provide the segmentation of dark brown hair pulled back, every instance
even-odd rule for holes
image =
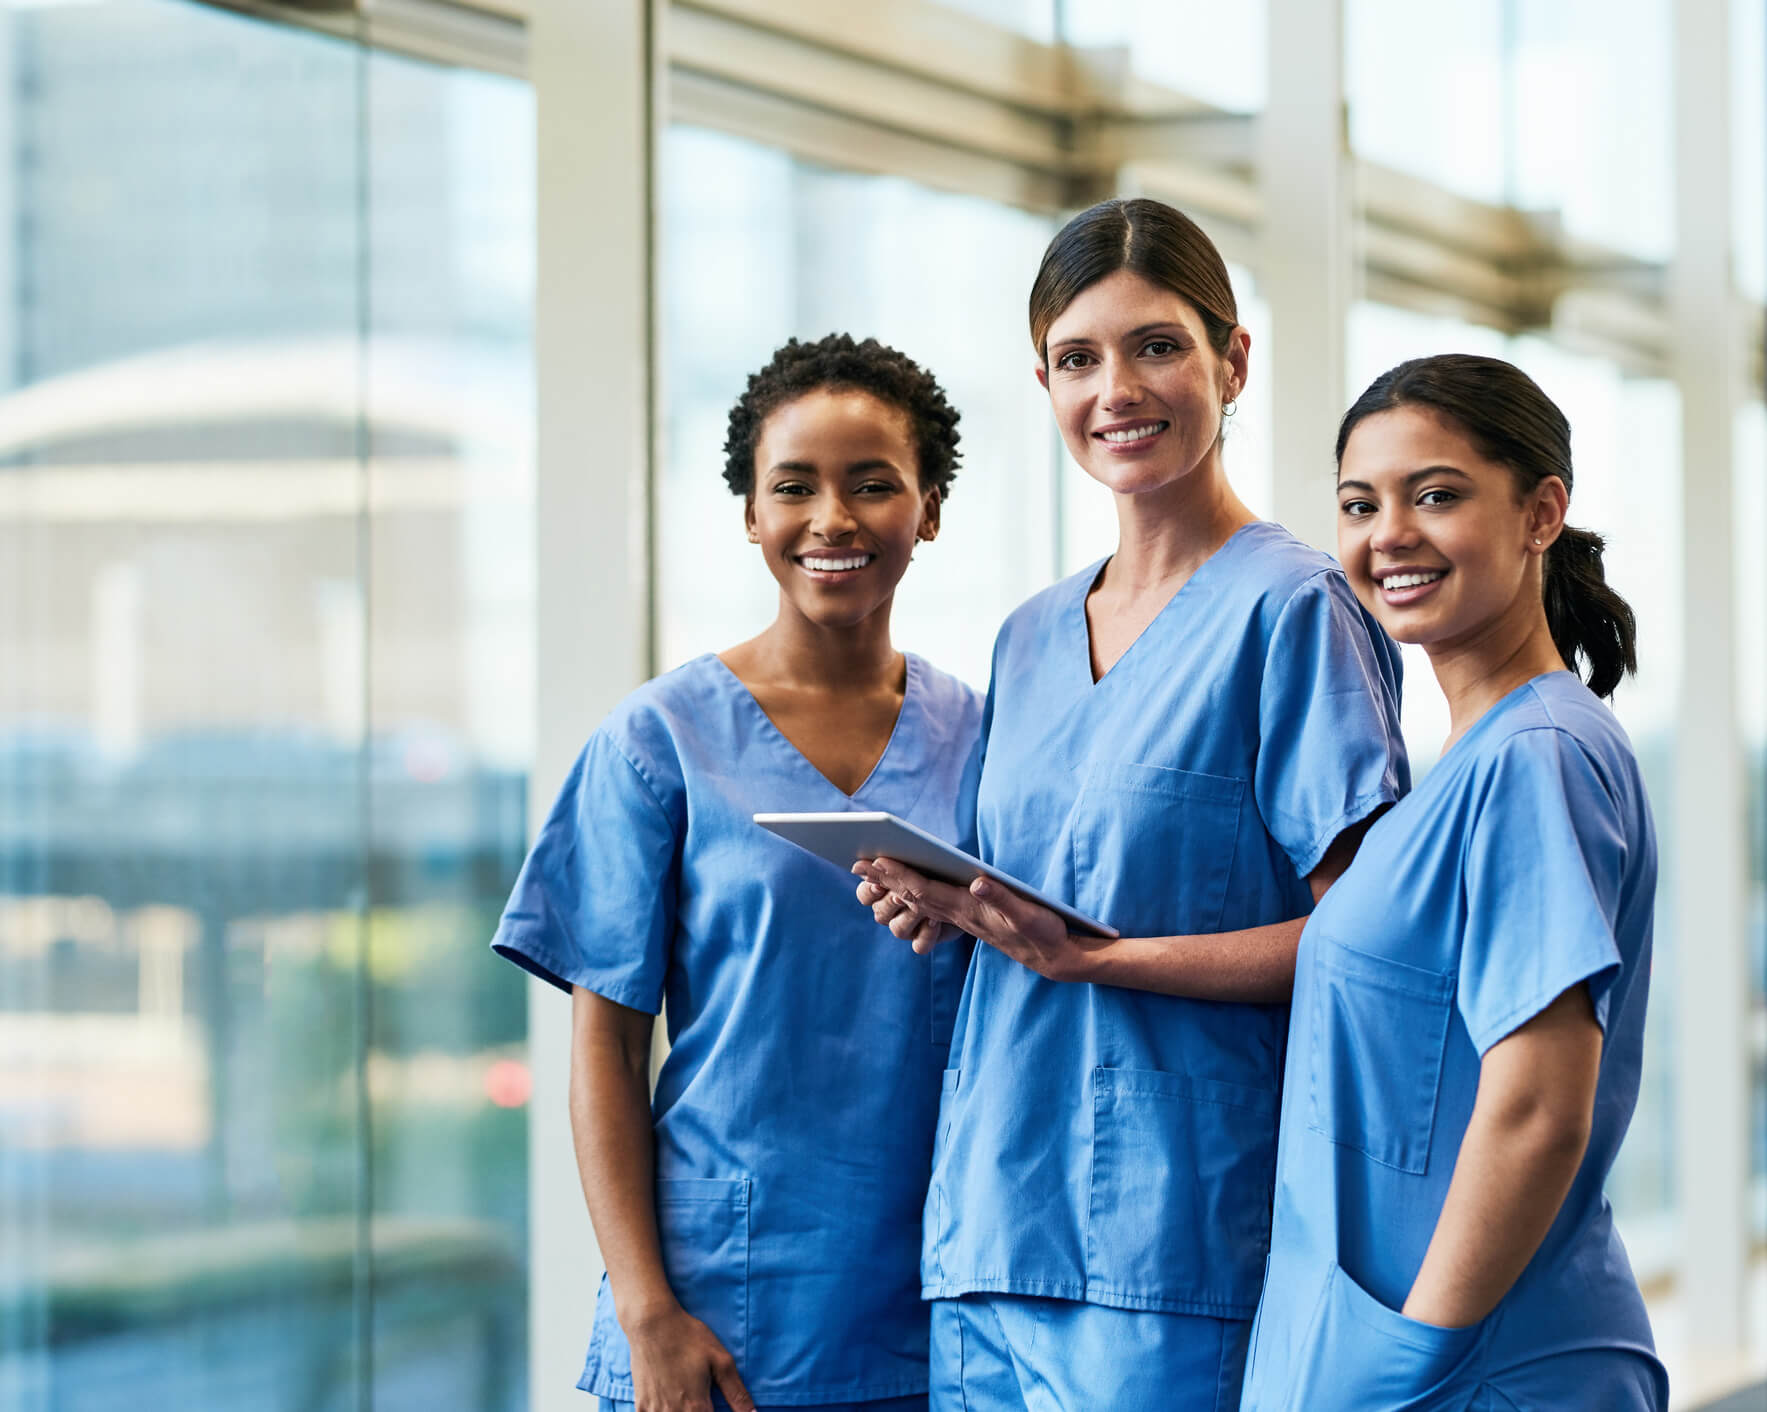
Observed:
[[[1201,316],[1214,352],[1224,355],[1237,322],[1237,307],[1225,263],[1209,237],[1190,219],[1172,207],[1148,198],[1112,199],[1086,209],[1067,222],[1047,247],[1029,296],[1030,334],[1040,357],[1047,361],[1046,340],[1049,327],[1082,291],[1119,270],[1129,270],[1187,300]]]
[[[1354,427],[1370,415],[1407,406],[1428,408],[1460,428],[1483,457],[1508,467],[1524,495],[1553,475],[1571,492],[1573,484],[1569,423],[1557,405],[1521,370],[1502,360],[1475,355],[1447,354],[1407,361],[1378,376],[1344,416],[1335,443],[1339,465]],[[1599,697],[1610,697],[1625,675],[1636,673],[1636,625],[1633,610],[1605,581],[1602,535],[1566,525],[1545,555],[1543,597],[1549,628],[1559,653]]]

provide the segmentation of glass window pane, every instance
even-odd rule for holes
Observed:
[[[1502,201],[1507,193],[1508,150],[1513,140],[1506,120],[1504,0],[1466,0],[1450,5],[1419,5],[1410,0],[1347,0],[1344,7],[1345,87],[1352,151],[1369,160],[1425,177],[1461,194],[1488,201]]]
[[[1054,38],[1058,0],[938,0],[951,8],[963,11],[1007,29],[1012,29],[1038,40],[1049,41]]]
[[[1756,302],[1767,300],[1767,7],[1758,0],[1733,0],[1731,45],[1733,109],[1732,141],[1735,242],[1739,284]]]
[[[339,40],[169,0],[39,5],[0,0],[0,410],[0,1048],[0,1405],[344,1409],[524,1406],[525,1154],[520,989],[484,958],[483,941],[522,852],[532,671],[528,329],[532,251],[528,98],[518,86],[370,55]]]
[[[742,529],[742,506],[721,480],[727,415],[747,379],[787,337],[814,339],[835,331],[879,338],[930,368],[960,412],[963,459],[937,543],[922,547],[899,592],[894,618],[896,642],[977,683],[985,685],[994,632],[1009,609],[1048,581],[1053,558],[1052,442],[1025,324],[1025,298],[1051,228],[1048,220],[981,200],[933,192],[909,182],[824,169],[736,138],[676,127],[665,143],[662,291],[665,346],[666,463],[658,495],[660,631],[664,667],[744,641],[772,621],[778,589]]]
[[[1266,90],[1266,5],[1264,0],[1245,0],[1228,6],[1199,0],[1089,0],[1066,6],[1063,13],[1064,39],[1074,46],[1093,49],[1122,46],[1135,75],[1234,112],[1253,112],[1263,108]]]
[[[533,99],[525,84],[376,53],[369,58],[372,247],[365,396],[372,441],[367,552],[370,872],[366,930],[374,1256],[374,1406],[392,1412],[422,1412],[441,1407],[507,1412],[526,1407],[526,987],[519,972],[489,959],[484,949],[523,857],[534,708],[533,402],[531,348],[534,247]]]
[[[1555,0],[1511,5],[1513,84],[1510,200],[1524,207],[1558,211],[1571,234],[1646,258],[1666,259],[1674,242],[1672,67],[1673,44],[1671,0]]]

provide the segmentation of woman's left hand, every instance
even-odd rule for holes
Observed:
[[[874,918],[923,955],[948,936],[967,932],[1041,975],[1054,980],[1085,980],[1085,965],[1100,943],[1070,934],[1064,921],[1053,911],[1022,898],[1003,885],[981,877],[965,888],[932,880],[891,859],[856,862],[851,870],[864,880],[857,889],[860,902],[872,907]]]

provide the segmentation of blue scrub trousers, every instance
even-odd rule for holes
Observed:
[[[786,1408],[778,1404],[757,1404],[757,1412],[826,1412],[928,1412],[928,1398],[925,1394],[869,1401],[811,1405]],[[634,1412],[635,1403],[618,1401],[603,1398],[600,1403],[605,1412]],[[715,1390],[712,1399],[715,1412],[729,1412],[729,1403]]]
[[[1068,1300],[1009,1295],[974,1294],[932,1301],[932,1412],[1173,1412],[1237,1412],[1247,1352],[1250,1321],[1126,1310]]]

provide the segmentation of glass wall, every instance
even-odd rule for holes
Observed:
[[[532,712],[531,101],[522,85],[376,55],[348,43],[167,0],[42,5],[0,2],[0,514],[0,1406],[28,1411],[108,1407],[512,1409],[525,1406],[525,1022],[520,978],[485,963],[483,945],[522,853]]]

